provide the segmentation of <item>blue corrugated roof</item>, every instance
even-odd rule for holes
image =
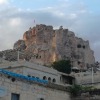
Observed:
[[[0,69],[0,73],[8,75],[14,77],[23,79],[29,81],[37,82],[43,84],[47,84],[49,82],[46,80],[44,80],[30,77],[20,74],[19,74],[12,72],[2,69]]]

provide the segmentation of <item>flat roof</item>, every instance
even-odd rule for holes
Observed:
[[[57,73],[58,71],[52,68],[47,67],[42,65],[37,64],[25,61],[16,61],[14,62],[9,62],[0,64],[0,68],[7,68],[5,69],[10,68],[19,68],[24,67],[29,68],[34,70],[38,70],[43,72],[47,72],[51,74],[57,75]]]

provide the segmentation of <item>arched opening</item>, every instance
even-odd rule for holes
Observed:
[[[48,81],[51,82],[51,78],[49,76]]]
[[[6,76],[9,78],[7,79],[11,78],[11,76]]]
[[[39,57],[41,58],[41,54]]]
[[[78,65],[82,63],[80,62],[79,60],[77,63]]]
[[[12,82],[13,82],[17,79],[14,78],[12,78]]]
[[[28,75],[26,76],[31,77],[31,75]]]
[[[46,80],[48,78],[45,76],[44,75],[43,80]]]
[[[32,78],[35,78],[35,76],[32,76]]]
[[[81,44],[79,44],[78,43],[77,48],[81,48]]]
[[[40,100],[44,100],[44,98],[40,98]]]
[[[83,49],[85,49],[85,45],[83,45]]]
[[[56,81],[55,77],[52,81],[54,84]]]

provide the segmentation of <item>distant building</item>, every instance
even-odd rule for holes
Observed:
[[[93,68],[93,70],[91,67],[90,69],[83,71],[78,71],[78,68],[75,73],[75,69],[74,72],[71,73],[71,76],[72,74],[75,78],[75,84],[79,85],[88,86],[93,86],[95,88],[100,89],[100,68],[95,68],[97,69]]]

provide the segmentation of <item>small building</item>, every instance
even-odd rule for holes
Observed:
[[[95,88],[100,89],[100,71],[95,72],[89,71],[87,71],[85,72],[73,73],[73,74],[75,78],[75,83],[78,85],[89,86],[93,86]]]
[[[0,64],[0,96],[0,100],[70,100],[70,95],[68,91],[68,87],[73,84],[74,84],[74,80],[75,80],[73,76],[62,73],[55,70],[54,69],[39,65],[25,61],[17,61],[15,62],[8,62]]]

